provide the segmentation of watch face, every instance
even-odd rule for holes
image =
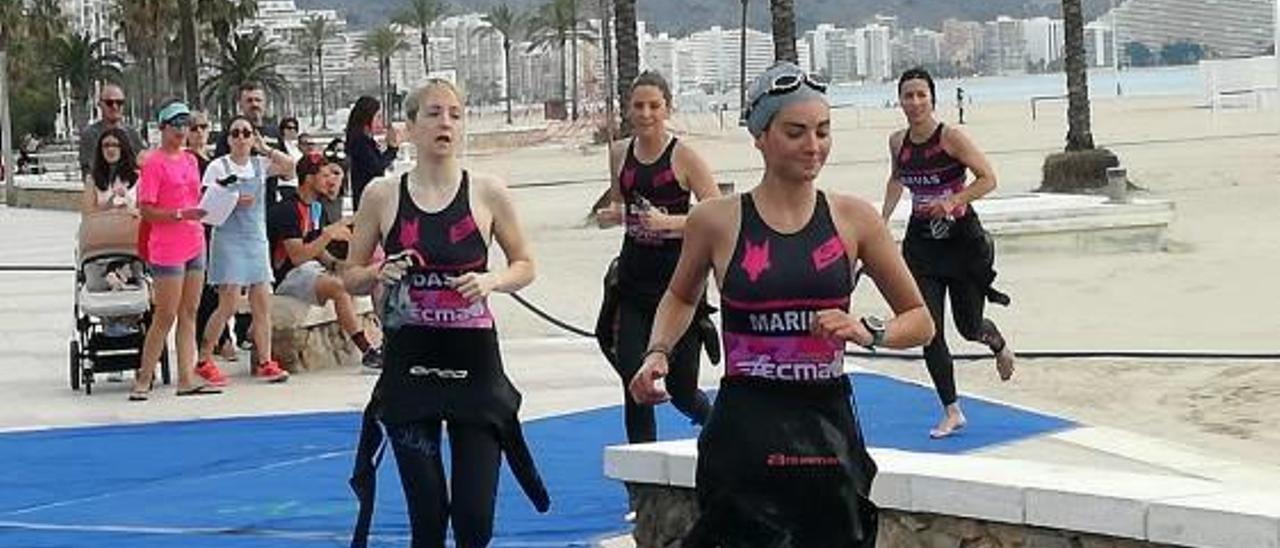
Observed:
[[[884,331],[886,325],[884,320],[875,316],[867,316],[863,319],[868,329],[878,331]]]

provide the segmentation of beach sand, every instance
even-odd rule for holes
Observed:
[[[1013,296],[1013,306],[988,310],[1018,350],[1159,350],[1280,352],[1280,293],[1274,281],[1280,270],[1280,224],[1273,210],[1280,201],[1280,112],[1250,109],[1214,111],[1198,107],[1199,97],[1100,98],[1093,101],[1093,132],[1096,144],[1116,151],[1132,180],[1150,195],[1175,201],[1177,213],[1165,250],[1153,253],[1097,254],[1009,254],[998,257],[999,286]],[[963,363],[958,370],[960,391],[1033,407],[1096,426],[1111,426],[1188,445],[1222,457],[1280,467],[1280,434],[1268,426],[1280,409],[1280,362],[1077,360],[1023,360],[1013,383],[998,383],[989,361]],[[518,188],[513,192],[538,256],[539,280],[523,293],[553,314],[580,326],[592,326],[600,296],[600,275],[620,244],[621,232],[583,227],[589,203],[605,188],[604,148],[583,144],[584,136],[508,151],[489,151],[467,158],[469,168],[500,174],[516,186],[557,181],[569,183],[549,188]],[[1065,132],[1065,103],[1043,103],[1034,122],[1026,103],[972,106],[965,129],[988,154],[1000,177],[1000,194],[1027,192],[1038,186],[1044,156],[1061,149]],[[819,186],[860,196],[878,205],[887,171],[887,134],[902,123],[898,110],[834,110],[833,149]],[[744,130],[733,126],[721,131],[713,114],[677,115],[672,125],[706,158],[720,181],[733,180],[741,192],[759,180],[761,162]],[[529,337],[565,334],[518,308],[510,299],[500,298],[494,302],[506,337]],[[923,362],[854,362],[858,365],[903,378],[927,381]],[[855,298],[857,311],[883,313],[886,307],[865,283]],[[982,348],[959,340],[949,327],[952,351],[978,351]]]

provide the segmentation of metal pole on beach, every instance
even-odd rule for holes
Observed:
[[[1116,95],[1121,97],[1122,91],[1120,77],[1120,55],[1118,35],[1118,21],[1116,12],[1117,8],[1116,0],[1111,0],[1111,10],[1110,14],[1111,22],[1113,59],[1114,75],[1116,82]]]
[[[5,182],[5,203],[11,207],[17,204],[16,180],[16,167],[12,152],[12,131],[11,114],[9,106],[9,86],[7,64],[7,50],[0,46],[0,155],[3,159],[3,170]]]

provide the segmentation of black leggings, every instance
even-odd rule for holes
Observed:
[[[653,406],[637,403],[633,398],[628,388],[631,379],[642,365],[644,353],[647,349],[656,310],[623,300],[619,306],[616,363],[617,370],[622,380],[625,402],[624,413],[629,444],[657,441],[656,422]],[[697,328],[691,325],[672,350],[668,376],[665,380],[666,388],[671,396],[673,405],[696,424],[703,425],[711,413],[711,404],[705,393],[697,387],[700,362],[700,341]]]
[[[932,341],[924,348],[925,361],[939,397],[944,406],[957,402],[957,395],[953,360],[945,339],[944,326],[946,294],[949,290],[954,322],[960,335],[968,340],[986,344],[994,353],[1004,349],[1005,341],[994,323],[984,317],[985,299],[983,288],[974,283],[964,280],[926,276],[918,276],[916,280],[933,320],[936,334]]]
[[[446,478],[441,453],[441,421],[421,421],[412,423],[385,426],[395,456],[408,508],[412,533],[411,548],[444,548],[448,523],[452,517],[455,545],[460,548],[486,547],[492,538],[495,501],[498,482],[501,452],[497,432],[493,427],[449,422],[447,426],[451,450],[451,482]]]

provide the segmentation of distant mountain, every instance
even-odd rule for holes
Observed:
[[[833,23],[843,27],[860,25],[877,14],[897,15],[902,26],[906,28],[917,26],[940,29],[941,21],[950,18],[985,21],[1003,14],[1018,18],[1040,16],[1061,17],[1060,0],[796,0],[797,25],[800,32],[814,28],[819,23]],[[740,4],[738,0],[636,0],[639,19],[646,22],[651,32],[668,32],[678,36],[714,25],[737,28],[740,17]],[[357,28],[367,28],[386,22],[407,4],[409,0],[295,0],[300,7],[306,9],[336,9],[344,14],[350,24]],[[751,0],[748,11],[748,26],[763,30],[770,26],[768,0]],[[452,0],[453,12],[483,12],[504,0]],[[1111,0],[1084,0],[1086,19],[1093,19],[1110,7]],[[546,0],[506,0],[514,9],[533,10]],[[598,12],[601,0],[578,0],[578,6],[585,12]]]

